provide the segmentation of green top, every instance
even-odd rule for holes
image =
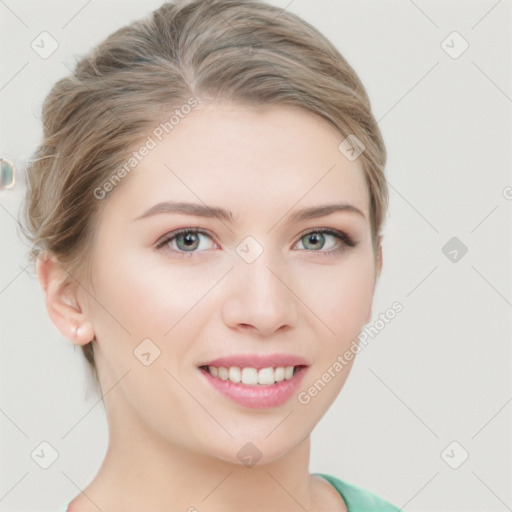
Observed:
[[[322,477],[334,486],[341,496],[347,507],[348,512],[402,512],[400,509],[392,505],[378,496],[368,491],[348,483],[326,474],[320,473],[313,474]],[[62,512],[67,512],[67,507]]]
[[[340,480],[332,476],[321,473],[314,473],[314,475],[321,476],[335,487],[346,504],[348,512],[402,512],[400,509],[392,505],[378,496],[368,491],[356,486]]]

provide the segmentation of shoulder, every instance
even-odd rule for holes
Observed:
[[[348,512],[402,512],[399,508],[391,504],[375,494],[362,488],[343,481],[333,476],[321,473],[314,473],[324,478],[332,484],[340,494],[347,506]]]

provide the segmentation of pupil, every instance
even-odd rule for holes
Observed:
[[[315,245],[316,244],[318,245],[321,241],[320,237],[317,233],[313,233],[309,235],[308,236],[308,243]]]
[[[197,245],[196,234],[194,233],[187,233],[185,234],[180,236],[181,241],[184,242],[185,246],[188,248],[196,248],[193,246]]]

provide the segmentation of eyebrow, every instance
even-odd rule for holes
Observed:
[[[155,215],[165,213],[175,213],[210,218],[214,218],[232,223],[236,223],[235,217],[231,211],[222,208],[192,203],[180,202],[160,202],[147,210],[142,214],[133,220],[140,220]],[[365,218],[365,214],[361,210],[350,204],[344,202],[336,203],[306,208],[296,211],[288,217],[287,223],[293,223],[317,218],[326,216],[336,212],[346,212],[355,213]]]

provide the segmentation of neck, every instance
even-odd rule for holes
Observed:
[[[305,438],[283,456],[261,465],[257,463],[251,466],[224,460],[175,444],[170,440],[159,435],[140,422],[134,414],[125,410],[118,416],[124,418],[122,423],[111,414],[107,414],[110,432],[109,447],[102,465],[94,480],[84,491],[83,503],[87,501],[106,511],[124,510],[168,511],[175,510],[194,512],[206,509],[210,512],[254,512],[264,510],[268,512],[297,509],[312,509],[316,499],[315,493],[319,483],[309,474],[310,436]],[[70,506],[69,511],[73,512],[74,508]]]

